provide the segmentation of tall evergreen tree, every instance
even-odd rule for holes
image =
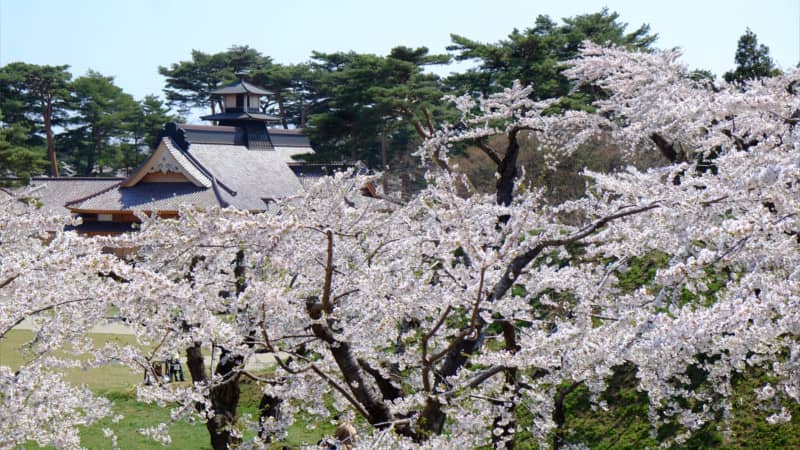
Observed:
[[[27,137],[27,131],[22,125],[16,124],[0,127],[0,177],[15,177],[24,183],[32,176],[41,173],[47,166],[46,153],[42,147],[31,147],[25,144]]]
[[[128,174],[149,156],[152,150],[158,146],[158,135],[167,122],[181,122],[181,117],[171,113],[168,107],[156,95],[148,95],[142,100],[137,102],[136,110],[130,121],[126,125],[128,138],[120,143],[121,157],[115,168],[123,171]]]
[[[405,152],[409,146],[432,133],[437,118],[444,114],[438,102],[444,94],[439,77],[424,71],[425,66],[448,63],[448,55],[431,55],[426,47],[414,48],[395,47],[386,57],[367,54],[347,53],[314,53],[312,64],[320,79],[316,95],[325,102],[315,113],[310,115],[308,133],[318,150],[318,158],[330,160],[346,158],[362,161],[373,167],[385,167],[393,153]]]
[[[34,132],[30,137],[29,144],[35,145],[39,139],[39,133],[43,134],[49,160],[49,173],[53,176],[59,176],[59,170],[54,132],[54,128],[59,125],[67,118],[69,96],[69,85],[71,76],[66,65],[59,66],[39,65],[16,62],[0,68],[0,108],[3,112],[5,123],[14,124]]]
[[[657,34],[651,34],[649,25],[643,25],[631,32],[626,32],[627,24],[620,21],[617,13],[603,9],[598,12],[563,19],[563,24],[559,25],[547,15],[538,16],[533,27],[521,31],[514,29],[507,39],[494,43],[483,43],[455,34],[451,35],[453,44],[448,47],[457,61],[476,61],[478,66],[463,73],[451,76],[447,81],[455,91],[477,94],[497,92],[512,85],[514,80],[519,80],[524,84],[533,86],[532,98],[538,99],[560,97],[570,94],[572,86],[561,73],[563,61],[576,57],[583,42],[587,40],[601,44],[612,44],[635,50],[648,50],[657,38]],[[568,107],[587,107],[589,102],[588,94],[579,92],[562,102]]]
[[[130,138],[130,124],[135,121],[138,107],[136,101],[113,82],[113,78],[91,70],[85,75],[75,80],[72,84],[75,114],[71,122],[77,126],[69,131],[69,138],[72,152],[71,161],[77,173],[84,176],[103,175],[104,167],[115,169],[122,165],[122,148],[120,144]]]
[[[736,82],[740,83],[748,80],[765,77],[777,76],[780,72],[775,66],[774,62],[769,55],[769,48],[763,44],[759,44],[757,37],[748,27],[744,34],[739,38],[735,58],[736,68],[732,71],[726,72],[722,77],[728,82]]]
[[[198,50],[193,50],[189,61],[182,61],[172,64],[168,67],[162,66],[158,69],[159,73],[166,78],[166,84],[164,92],[169,105],[176,108],[183,115],[193,108],[210,108],[212,114],[216,113],[216,105],[210,98],[209,92],[219,87],[226,82],[235,80],[235,73],[242,70],[256,71],[268,68],[272,63],[271,58],[263,55],[256,50],[247,46],[232,46],[226,51],[213,54],[204,53]]]

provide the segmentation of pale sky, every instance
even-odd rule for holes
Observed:
[[[505,39],[512,29],[532,27],[537,14],[546,14],[555,19],[599,11],[603,6],[618,12],[631,31],[646,22],[659,36],[656,47],[684,49],[684,62],[693,68],[709,69],[718,76],[733,67],[736,42],[748,26],[756,33],[780,68],[794,67],[800,59],[800,0],[702,0],[684,1],[611,0],[601,1],[471,0],[449,1],[423,0],[382,1],[338,0],[273,1],[143,0],[0,0],[0,66],[15,61],[50,65],[69,64],[74,76],[84,75],[89,68],[115,77],[117,84],[140,100],[147,93],[161,94],[164,80],[157,72],[158,66],[189,59],[192,48],[211,53],[225,50],[232,45],[249,45],[280,63],[295,63],[309,60],[312,50],[327,52],[348,51],[385,55],[394,45],[427,46],[434,52],[443,52],[450,41],[450,32],[488,43]]]

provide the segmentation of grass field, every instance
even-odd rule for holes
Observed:
[[[109,427],[117,434],[121,448],[127,450],[162,448],[195,450],[210,449],[208,433],[203,422],[177,422],[170,426],[172,444],[166,447],[140,434],[139,429],[169,421],[169,409],[136,401],[136,386],[142,382],[142,373],[134,373],[123,366],[112,366],[101,369],[71,370],[66,375],[72,383],[88,385],[94,392],[112,400],[114,413],[124,415],[124,420],[113,424],[109,418],[81,431],[81,438],[86,449],[111,449],[111,441],[103,435],[102,428]],[[578,389],[567,398],[568,414],[564,434],[568,439],[589,444],[591,448],[614,449],[635,449],[658,446],[658,442],[652,432],[647,414],[647,396],[636,390],[632,374],[622,371],[612,383],[618,388],[603,395],[609,409],[600,413],[591,407],[586,389]],[[781,402],[792,411],[792,421],[777,426],[767,424],[765,419],[770,413],[758,407],[753,390],[770,380],[762,372],[755,371],[736,380],[732,399],[735,406],[735,416],[727,425],[728,433],[724,433],[712,424],[706,427],[684,445],[671,448],[766,449],[800,449],[800,405],[791,401]],[[301,416],[289,430],[289,436],[285,441],[276,443],[273,448],[297,448],[315,443],[324,435],[331,436],[334,427],[331,423]],[[30,331],[16,330],[7,334],[0,342],[0,364],[16,368],[28,358],[23,346],[34,336]],[[239,415],[257,417],[260,394],[258,386],[243,381]],[[133,344],[132,336],[112,334],[97,334],[92,336],[97,343],[115,340],[123,344]],[[517,446],[521,449],[536,449],[540,446],[523,432],[517,435]],[[523,412],[517,419],[522,426],[531,420]],[[658,434],[670,432],[662,426]],[[39,448],[32,444],[27,449]]]
[[[209,437],[204,422],[189,423],[182,421],[172,424],[170,428],[172,444],[166,447],[140,434],[139,429],[169,421],[169,409],[136,401],[135,387],[143,380],[143,373],[134,373],[126,367],[120,365],[88,370],[71,369],[66,372],[66,379],[75,384],[85,384],[94,392],[112,401],[114,413],[123,415],[124,419],[116,424],[107,419],[82,430],[81,437],[84,447],[88,449],[111,449],[112,445],[110,439],[105,437],[102,430],[108,426],[116,433],[120,447],[126,450],[161,448],[196,450],[210,449]],[[11,330],[0,342],[0,364],[16,369],[31,358],[25,347],[35,335],[29,330]],[[307,428],[307,422],[298,420],[290,429],[288,440],[276,444],[276,448],[288,447],[295,448],[317,442],[322,436],[333,432],[333,425],[326,423],[312,429]],[[241,416],[247,414],[257,418],[260,393],[257,386],[243,382],[239,411]],[[133,336],[118,334],[93,334],[92,338],[96,344],[112,341],[122,344],[136,344]],[[39,448],[36,444],[30,444],[26,448],[32,449]]]

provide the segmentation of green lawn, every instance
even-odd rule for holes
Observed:
[[[203,422],[188,423],[181,421],[173,424],[170,428],[172,443],[169,447],[163,447],[158,443],[140,434],[139,429],[169,421],[169,409],[136,401],[135,387],[142,382],[143,373],[133,372],[120,364],[87,370],[69,369],[66,373],[66,379],[75,384],[85,384],[96,393],[104,396],[113,402],[114,413],[123,415],[125,419],[115,424],[109,418],[84,429],[80,434],[84,447],[88,449],[112,449],[111,441],[103,435],[102,428],[111,428],[116,433],[120,447],[126,450],[161,448],[201,450],[210,448],[208,433]],[[31,358],[25,347],[35,335],[29,330],[11,330],[0,342],[0,364],[15,369]],[[309,430],[307,421],[299,420],[290,428],[288,440],[276,444],[274,448],[281,448],[285,445],[293,448],[317,442],[324,434],[331,435],[334,427],[328,422]],[[239,413],[257,417],[260,393],[256,385],[243,382]],[[96,345],[111,342],[135,345],[134,336],[115,334],[93,334],[92,338]],[[26,448],[34,449],[39,447],[32,443]]]
[[[84,370],[76,369],[70,369],[65,372],[67,380],[75,384],[85,384],[95,391],[102,391],[119,390],[123,392],[142,380],[143,374],[130,371],[127,367],[120,365],[111,365],[101,368]],[[33,332],[26,330],[11,330],[0,342],[0,365],[7,365],[13,370],[17,369],[21,364],[29,360],[30,356],[25,347],[34,337]],[[91,336],[95,344],[102,344],[108,342],[136,345],[135,339],[131,335],[111,334],[96,334]]]

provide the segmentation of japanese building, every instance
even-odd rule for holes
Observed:
[[[151,156],[125,179],[98,178],[94,179],[44,178],[33,179],[32,185],[45,207],[60,213],[59,207],[82,218],[84,223],[77,230],[89,234],[108,234],[128,231],[136,221],[134,211],[157,214],[164,217],[176,217],[180,205],[187,204],[200,208],[219,207],[233,207],[256,212],[266,210],[272,201],[292,195],[304,189],[297,174],[303,172],[302,164],[293,161],[292,156],[313,153],[310,143],[300,130],[269,128],[270,124],[278,122],[279,118],[265,114],[260,107],[262,98],[273,94],[250,84],[242,77],[238,81],[211,92],[213,99],[222,106],[221,112],[201,117],[212,125],[166,124],[160,135],[158,144]]]

